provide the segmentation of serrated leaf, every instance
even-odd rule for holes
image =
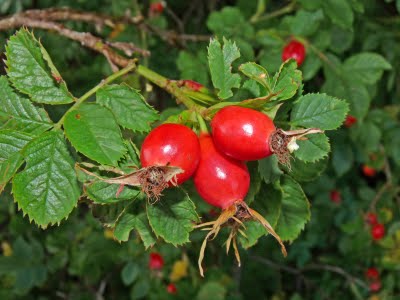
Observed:
[[[149,223],[146,213],[141,213],[136,217],[135,222],[135,228],[141,239],[146,249],[153,246],[156,242],[156,238],[155,238]]]
[[[343,67],[344,73],[346,77],[353,82],[357,82],[367,84],[373,84],[377,82],[381,77],[384,70],[390,70],[391,66],[385,58],[378,54],[370,52],[362,52],[354,55],[350,57],[344,62]]]
[[[0,128],[5,129],[13,129],[33,134],[34,135],[40,134],[52,127],[52,123],[45,110],[34,106],[29,100],[20,96],[11,88],[7,79],[5,76],[0,76]]]
[[[174,245],[180,245],[189,242],[189,234],[193,229],[193,223],[199,220],[193,203],[187,194],[181,190],[177,189],[168,189],[163,192],[164,196],[156,203],[152,204],[147,204],[147,214],[151,228],[152,228],[157,237],[162,237],[165,241]]]
[[[196,297],[196,300],[207,300],[211,299],[216,300],[224,300],[227,292],[227,290],[225,286],[218,282],[212,281],[210,281],[204,284],[203,284],[198,293]]]
[[[310,205],[300,185],[288,175],[281,176],[282,201],[281,212],[276,229],[277,234],[285,241],[292,241],[297,238],[297,237],[303,229],[305,225],[310,219]]]
[[[96,99],[97,103],[110,109],[114,115],[117,122],[122,126],[138,132],[146,132],[151,130],[151,123],[155,122],[159,117],[157,111],[152,108],[151,106],[146,103],[142,95],[136,90],[131,88],[125,84],[119,85],[108,85],[98,90],[96,94]]]
[[[25,29],[20,29],[15,35],[11,37],[6,47],[6,56],[7,74],[14,86],[20,91],[30,96],[32,100],[39,103],[54,104],[64,104],[73,102],[73,97],[68,91],[64,81],[59,83],[53,78],[51,68],[54,72],[55,67],[48,56],[46,58],[49,63],[50,61],[51,69],[43,56],[40,44],[30,32]]]
[[[23,162],[23,157],[20,152],[23,148],[23,147],[34,137],[28,134],[16,131],[10,130],[0,130],[0,193],[2,192],[6,184],[14,175]]]
[[[295,157],[303,161],[308,162],[314,162],[319,160],[327,156],[330,150],[330,146],[328,137],[324,134],[313,134],[308,136],[306,140],[298,140],[297,143],[299,145],[299,149],[294,152]]]
[[[132,200],[126,200],[106,205],[102,204],[92,204],[91,208],[92,210],[92,215],[101,222],[103,226],[110,228],[114,228],[120,220],[126,213],[127,208],[132,204]]]
[[[89,158],[94,160],[102,164],[116,166],[118,161],[125,154],[126,150],[122,137],[120,129],[117,124],[111,111],[106,108],[96,104],[83,104],[77,109],[69,112],[65,117],[64,126],[65,134],[77,150]]]
[[[298,159],[291,160],[291,170],[286,171],[296,180],[300,182],[306,182],[314,180],[320,176],[325,170],[327,166],[328,160],[326,156],[325,158],[314,162],[305,162]]]
[[[94,203],[99,204],[109,204],[127,200],[135,199],[140,194],[140,190],[135,189],[131,187],[124,187],[122,191],[117,195],[121,186],[117,184],[111,184],[101,181],[96,181],[85,186],[87,195]]]
[[[140,266],[136,263],[132,262],[128,262],[124,267],[121,272],[121,278],[123,283],[127,286],[132,284],[138,277],[141,271],[141,270]]]
[[[291,115],[291,126],[315,127],[324,130],[332,130],[337,128],[342,124],[349,109],[348,105],[345,101],[323,94],[316,94],[310,93],[299,98],[295,103]]]
[[[279,179],[279,178],[283,173],[280,169],[278,165],[278,161],[275,155],[273,155],[266,158],[262,159],[258,161],[258,170],[261,176],[266,183],[271,183]]]
[[[269,75],[266,69],[259,65],[253,62],[249,62],[243,64],[239,66],[239,70],[245,75],[251,79],[255,80],[256,81],[269,90],[272,88],[270,88],[269,79]],[[257,97],[260,96],[259,94]]]
[[[309,11],[301,9],[297,11],[295,16],[289,16],[284,18],[283,22],[288,25],[292,34],[296,36],[310,36],[314,34],[318,29],[320,27],[320,23],[324,20],[324,15],[321,9],[314,11]]]
[[[240,54],[239,50],[234,42],[229,41],[224,38],[224,43],[223,48],[217,39],[212,39],[208,47],[208,58],[211,75],[213,84],[215,88],[219,89],[218,96],[219,98],[224,99],[230,98],[233,95],[232,88],[240,88],[241,77],[237,74],[232,74],[231,70],[231,66],[232,62],[239,58]]]
[[[180,72],[180,78],[185,79],[190,79],[200,83],[208,87],[210,81],[209,76],[209,71],[207,67],[207,55],[204,51],[200,51],[195,55],[194,55],[187,51],[180,51],[177,59],[176,64]]]
[[[67,149],[66,143],[61,132],[52,131],[44,134],[32,141],[27,145],[22,153],[26,161],[26,165],[25,169],[14,177],[12,190],[16,201],[24,214],[28,214],[29,218],[42,227],[57,223],[68,216],[77,203],[80,193],[74,168],[74,163]]]
[[[302,82],[302,75],[301,71],[297,69],[297,64],[295,60],[291,59],[283,63],[278,71],[271,80],[270,85],[273,93],[277,94],[276,100],[286,100],[292,98],[296,93]]]

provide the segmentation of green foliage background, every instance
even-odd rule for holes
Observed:
[[[288,258],[282,258],[276,243],[271,237],[244,241],[242,247],[256,246],[241,251],[242,267],[236,268],[232,254],[226,257],[221,238],[208,245],[205,263],[207,267],[206,279],[200,279],[197,270],[197,256],[203,234],[196,231],[190,235],[191,243],[178,248],[155,240],[148,232],[146,215],[126,214],[114,231],[116,237],[127,242],[119,243],[110,238],[110,232],[102,223],[112,227],[123,203],[110,207],[93,204],[85,198],[59,226],[41,230],[18,210],[8,185],[0,196],[0,236],[3,252],[0,262],[0,299],[11,299],[224,299],[365,299],[371,296],[364,273],[368,267],[377,267],[381,273],[382,287],[375,299],[400,299],[400,198],[399,194],[400,154],[400,35],[400,1],[348,0],[248,1],[167,1],[167,10],[160,16],[148,17],[149,1],[1,0],[0,13],[4,16],[35,8],[66,7],[120,17],[140,11],[151,25],[164,30],[173,30],[181,34],[182,24],[176,21],[175,16],[184,23],[184,33],[198,35],[216,35],[222,44],[223,37],[236,43],[242,55],[232,64],[235,71],[242,62],[255,61],[272,74],[280,70],[282,49],[292,35],[305,43],[307,51],[306,61],[300,68],[304,82],[303,88],[306,93],[324,93],[346,100],[351,108],[349,114],[358,118],[354,126],[327,133],[328,138],[312,138],[295,156],[291,176],[280,180],[292,186],[292,177],[300,183],[311,204],[311,219],[298,238],[288,246]],[[263,85],[239,89],[235,78],[215,84],[213,70],[209,71],[207,60],[207,42],[171,41],[128,24],[120,32],[72,21],[65,24],[78,31],[88,31],[115,41],[129,41],[152,52],[149,58],[140,58],[142,64],[169,78],[195,80],[210,88],[212,80],[220,98],[238,100],[261,96]],[[104,57],[52,32],[34,30],[74,96],[81,95],[113,72]],[[261,191],[255,198],[254,207],[270,216],[271,224],[279,220],[264,202],[274,203],[280,190],[275,181],[282,174],[272,157],[252,167],[258,170],[262,178],[252,179]],[[142,91],[144,98],[160,112],[162,121],[181,110],[170,95],[156,87],[145,89],[146,81],[137,75],[129,76],[129,84]],[[109,86],[97,94],[101,105],[94,109],[88,103],[80,107],[79,115],[92,114],[106,118],[109,93],[128,93],[137,100],[138,110],[147,108],[139,94],[127,87]],[[173,264],[185,256],[189,258],[188,275],[176,282],[178,293],[170,296],[166,290]],[[364,218],[366,212],[376,209],[380,222],[386,226],[386,237],[378,242],[373,241]],[[308,95],[290,111],[292,125],[277,116],[276,123],[280,126],[309,125],[301,115],[308,106]],[[155,244],[152,251],[159,251],[167,262],[160,274],[147,269],[149,247]],[[125,147],[122,143],[115,153],[98,153],[97,161],[113,165]],[[45,106],[52,120],[58,120],[66,111],[67,105]],[[198,199],[193,199],[203,219],[211,219],[209,208]],[[49,128],[47,116],[39,113],[42,127],[31,127],[30,133],[41,133]],[[116,120],[124,127],[140,133],[148,130],[147,124],[132,128],[127,120]],[[362,174],[362,165],[374,166],[378,173],[372,179]],[[3,54],[8,39],[15,31],[0,32],[0,46]],[[22,134],[14,138],[21,149],[29,142],[30,136]],[[310,213],[302,211],[295,215],[301,218],[295,225],[301,228]],[[332,203],[329,193],[334,190],[340,191],[341,203]],[[105,186],[92,186],[88,193],[93,199]],[[58,140],[57,134],[52,132],[41,138],[41,142]],[[68,93],[59,91],[59,103],[71,102]],[[24,173],[19,173],[15,179],[21,188],[25,186]],[[136,233],[124,231],[123,224],[135,224]],[[125,190],[121,197],[137,197],[137,191]],[[175,239],[173,244],[180,244],[189,238],[184,234]],[[171,194],[165,201],[173,207],[176,194]],[[10,86],[0,77],[0,86],[3,92]],[[65,145],[57,144],[57,151],[62,159]],[[333,129],[338,126],[333,120],[322,129]],[[10,135],[3,131],[0,135],[0,145]],[[250,222],[248,230],[254,230],[256,236],[260,230]],[[157,117],[149,111],[146,120],[155,121]],[[157,222],[157,211],[153,209],[151,222]],[[74,132],[65,131],[73,145]],[[22,165],[22,157],[16,156],[11,160]],[[137,165],[132,154],[126,164]],[[282,205],[289,203],[290,195],[283,196]],[[292,241],[291,233],[277,232]],[[145,135],[139,134],[133,138],[139,143]],[[0,110],[0,122],[6,111],[4,105]],[[70,115],[65,121],[72,123],[77,121]],[[329,139],[332,153],[326,157]],[[28,90],[33,100],[38,91]],[[241,72],[254,72],[253,65]],[[13,196],[23,193],[14,187]],[[125,99],[122,95],[119,102],[122,108]],[[229,64],[223,75],[229,76]],[[102,130],[112,130],[112,123]],[[29,151],[30,147],[23,155],[29,158]],[[85,154],[86,149],[76,149]],[[72,152],[75,160],[79,154]],[[120,141],[118,134],[114,144]]]

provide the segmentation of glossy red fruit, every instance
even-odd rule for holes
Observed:
[[[218,149],[225,154],[239,160],[246,161],[257,160],[269,156],[273,153],[270,148],[270,138],[276,129],[272,121],[269,117],[262,113],[252,109],[235,106],[228,106],[218,111],[211,123],[213,140]]]
[[[365,218],[367,223],[371,224],[369,225],[374,225],[378,223],[377,216],[375,213],[370,212],[366,214]]]
[[[156,166],[172,166],[181,168],[184,172],[177,175],[177,183],[180,184],[189,179],[195,171],[200,161],[200,147],[197,135],[189,128],[185,126],[177,124],[164,124],[153,129],[145,139],[141,149],[140,159],[143,167]]]
[[[250,176],[247,167],[245,163],[226,156],[217,150],[210,135],[208,134],[203,134],[199,137],[201,150],[201,159],[196,172],[193,177],[195,186],[201,197],[208,203],[214,206],[224,209],[232,205],[234,202],[243,200],[248,191],[250,183]]]
[[[379,272],[376,268],[372,267],[370,268],[368,268],[365,274],[366,278],[370,280],[374,280],[379,278]]]
[[[291,40],[284,48],[282,54],[282,61],[285,61],[291,58],[296,60],[297,61],[297,65],[300,66],[303,62],[305,58],[306,52],[304,45],[300,42],[296,40]]]
[[[376,174],[376,170],[373,168],[366,165],[363,165],[362,168],[363,174],[368,177],[374,177]]]
[[[167,288],[167,292],[170,294],[175,294],[177,293],[177,289],[175,285],[176,284],[171,283],[169,284],[168,284]]]
[[[151,254],[150,252],[149,265],[149,269],[154,270],[158,270],[162,269],[162,268],[164,264],[164,260],[162,256],[158,253],[152,252]]]
[[[164,3],[160,1],[161,2],[155,2],[150,4],[150,12],[154,14],[160,14],[164,11],[164,7],[165,7]]]
[[[332,190],[330,193],[330,197],[331,201],[337,204],[339,204],[341,201],[341,196],[340,192],[336,190]]]
[[[378,292],[381,288],[381,282],[380,280],[376,280],[376,281],[371,282],[369,286],[371,292]]]
[[[194,91],[198,91],[204,87],[203,85],[195,81],[191,80],[183,80],[185,86],[190,89]]]
[[[371,230],[371,234],[373,239],[375,240],[379,240],[383,238],[385,234],[385,228],[383,224],[378,223],[378,224],[373,225],[373,226]]]
[[[346,118],[345,123],[344,121],[344,126],[348,128],[352,127],[357,121],[357,118],[351,115],[348,115]]]

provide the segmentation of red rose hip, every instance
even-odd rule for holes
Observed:
[[[177,289],[175,285],[176,284],[171,283],[169,284],[168,284],[167,288],[167,292],[170,294],[175,294],[177,293]]]
[[[366,222],[371,225],[374,225],[378,223],[377,216],[375,213],[369,212],[368,212],[365,217]]]
[[[298,66],[300,66],[303,62],[305,58],[306,52],[304,45],[300,42],[296,40],[291,40],[284,48],[282,54],[282,61],[285,61],[292,58],[296,60]]]
[[[151,254],[150,252],[149,265],[149,269],[154,270],[158,270],[162,269],[163,265],[164,265],[164,261],[162,256],[159,253],[153,252]]]
[[[376,174],[376,170],[373,168],[367,165],[363,165],[362,167],[362,171],[365,176],[370,177],[374,177]]]
[[[379,277],[379,272],[376,268],[372,267],[370,268],[368,268],[365,275],[367,279],[378,279]]]
[[[380,223],[376,224],[372,227],[371,232],[372,238],[375,240],[379,240],[383,238],[385,234],[385,228],[383,224],[378,224]]]
[[[213,139],[217,148],[224,153],[229,156],[239,160],[248,161],[261,159],[271,155],[272,151],[270,145],[270,138],[276,129],[272,121],[269,117],[262,113],[252,109],[235,106],[228,106],[218,111],[211,123]]]

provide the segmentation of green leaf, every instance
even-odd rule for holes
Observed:
[[[248,162],[248,167],[250,175],[251,180],[249,190],[244,200],[249,206],[254,200],[259,191],[261,186],[262,180],[261,176],[258,170],[258,164],[255,162]]]
[[[5,76],[0,76],[0,128],[5,129],[13,129],[37,135],[42,133],[52,127],[52,123],[45,110],[44,109],[35,107],[28,99],[22,97],[14,92]]]
[[[349,109],[348,105],[345,101],[323,94],[315,94],[311,93],[300,97],[295,103],[291,115],[291,123],[293,126],[314,127],[324,130],[332,130],[337,128],[342,124]]]
[[[251,79],[255,80],[256,81],[269,90],[272,88],[270,88],[269,79],[269,75],[266,69],[259,65],[253,62],[249,62],[243,64],[239,66],[239,70],[245,75]]]
[[[314,162],[319,160],[327,156],[330,150],[330,146],[328,137],[324,134],[314,134],[307,136],[307,140],[298,140],[297,143],[299,145],[299,149],[294,152],[295,157],[305,162]]]
[[[147,104],[142,95],[136,90],[131,88],[125,84],[119,85],[109,85],[99,89],[96,95],[96,99],[97,103],[110,109],[113,113],[117,122],[122,126],[138,132],[146,132],[151,130],[151,123],[155,122],[158,118],[158,113],[151,106]]]
[[[276,230],[278,235],[285,241],[292,241],[297,238],[297,237],[303,229],[305,225],[310,219],[310,205],[300,185],[288,175],[281,176],[282,202],[281,211]]]
[[[66,143],[61,133],[53,131],[42,135],[28,144],[22,152],[26,162],[26,168],[14,177],[12,191],[19,208],[32,220],[42,227],[46,227],[50,224],[60,223],[62,219],[66,218],[77,204],[80,193],[74,168],[74,163],[67,149]]]
[[[290,31],[293,35],[298,36],[310,36],[314,34],[319,28],[321,23],[324,19],[324,15],[321,9],[314,11],[308,11],[301,9],[297,11],[296,16],[289,16],[285,18],[283,22],[289,24]]]
[[[126,201],[122,201],[106,205],[102,204],[91,204],[92,215],[101,222],[103,226],[110,228],[114,228],[119,221],[123,218],[127,209],[133,202],[129,200],[124,200]]]
[[[125,186],[122,191],[117,197],[116,195],[121,185],[115,184],[111,184],[101,181],[96,181],[86,185],[85,188],[87,196],[96,204],[109,204],[126,200],[134,199],[140,194],[140,190],[134,189],[135,188]]]
[[[227,290],[224,285],[221,284],[217,282],[211,281],[208,282],[202,285],[196,297],[196,300],[207,300],[211,299],[216,300],[224,300],[227,292]]]
[[[189,242],[189,234],[193,229],[193,223],[199,220],[193,203],[187,194],[181,190],[177,189],[168,189],[162,193],[165,195],[156,203],[152,204],[147,204],[147,214],[151,228],[152,228],[157,237],[161,237],[167,242],[177,246]]]
[[[28,134],[16,131],[8,130],[0,130],[0,194],[4,188],[6,183],[13,177],[15,173],[22,164],[23,162],[23,157],[20,152],[23,148],[33,137]]]
[[[240,75],[231,73],[231,65],[233,61],[240,57],[240,53],[235,43],[228,40],[224,39],[224,45],[221,49],[221,45],[217,39],[211,39],[208,49],[208,58],[211,75],[213,84],[215,88],[219,89],[218,96],[222,99],[226,99],[232,97],[233,93],[231,90],[233,88],[239,88],[241,80]]]
[[[320,69],[322,65],[321,61],[314,52],[309,52],[311,53],[307,53],[307,55],[301,67],[304,81],[307,81],[313,78],[317,73]]]
[[[278,165],[278,161],[275,155],[273,155],[266,158],[262,159],[258,161],[258,170],[261,176],[266,183],[272,183],[279,179],[279,178],[283,173],[280,169]]]
[[[30,96],[32,100],[39,103],[54,104],[63,104],[73,102],[73,97],[68,91],[65,82],[58,83],[52,76],[52,71],[55,76],[59,75],[47,54],[44,59],[41,45],[30,32],[25,29],[20,29],[15,35],[11,37],[6,47],[6,54],[7,58],[6,63],[8,76],[15,87],[20,91]]]
[[[145,277],[141,277],[135,284],[132,288],[130,294],[130,300],[142,299],[143,298],[149,293],[150,289],[150,281]]]
[[[176,62],[177,66],[180,71],[180,78],[185,79],[189,79],[194,80],[208,87],[210,81],[209,76],[209,71],[207,67],[207,56],[205,51],[200,51],[195,55],[192,54],[186,51],[180,51]]]
[[[325,170],[327,166],[328,161],[327,156],[326,158],[313,162],[306,162],[299,160],[301,159],[296,159],[291,161],[291,166],[290,175],[296,180],[302,182],[306,182],[314,180],[320,176]]]
[[[332,140],[332,166],[337,176],[340,177],[346,173],[352,168],[354,161],[354,153],[351,147],[351,141],[345,136],[335,136]]]
[[[97,104],[83,104],[77,109],[69,112],[65,117],[64,126],[65,134],[77,150],[89,158],[103,164],[116,166],[118,161],[125,154],[126,150],[120,130],[111,111]]]
[[[128,262],[124,267],[121,272],[121,278],[124,285],[128,286],[132,284],[138,277],[141,272],[140,268],[138,264],[133,262]]]
[[[36,286],[40,286],[47,280],[47,271],[44,259],[44,252],[40,243],[35,240],[26,241],[21,237],[19,236],[13,245],[13,254],[9,257],[0,257],[0,275],[13,275],[15,279],[14,287],[16,292],[23,295]]]
[[[354,19],[354,15],[352,9],[352,8],[347,0],[326,0],[322,1],[322,5],[324,12],[331,20],[335,24],[343,28],[351,28]]]
[[[115,227],[114,232],[114,237],[119,241],[124,241],[124,242],[128,241],[130,233],[134,228],[140,237],[146,249],[153,246],[157,242],[153,234],[150,226],[148,221],[146,213],[141,213],[135,216],[134,214],[124,213],[118,221]]]
[[[295,60],[291,59],[291,60],[284,62],[281,66],[278,72],[276,73],[271,81],[272,92],[278,94],[276,97],[277,100],[286,100],[292,98],[296,93],[302,82],[302,75],[301,71],[297,69],[297,64]]]
[[[354,55],[350,57],[344,62],[343,67],[344,73],[347,78],[353,82],[357,82],[367,84],[373,84],[377,82],[381,77],[384,70],[390,70],[391,66],[385,58],[378,54],[370,52],[362,52]]]
[[[252,37],[254,33],[254,29],[252,27],[245,19],[240,10],[236,7],[224,7],[221,11],[217,12],[212,12],[209,16],[207,22],[207,26],[212,32],[221,37],[224,36],[228,38],[235,37],[242,37],[248,39]]]

